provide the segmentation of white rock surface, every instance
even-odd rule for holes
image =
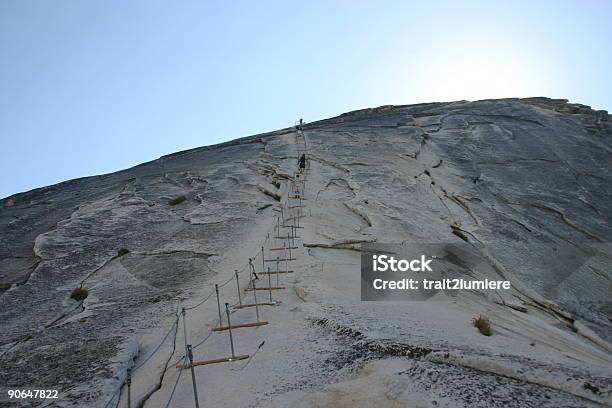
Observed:
[[[558,100],[534,98],[410,105],[363,110],[307,125],[304,130],[309,152],[309,168],[303,224],[290,273],[279,277],[286,290],[274,292],[282,304],[260,310],[269,324],[255,329],[237,329],[234,334],[239,354],[257,352],[253,359],[195,368],[201,406],[238,407],[576,407],[612,405],[611,310],[610,255],[612,204],[612,130],[608,114]],[[0,214],[0,282],[19,284],[0,295],[0,383],[15,386],[57,387],[64,393],[57,406],[106,406],[124,379],[133,356],[138,367],[168,334],[157,353],[133,373],[132,400],[150,407],[165,407],[180,372],[173,364],[184,355],[183,325],[173,326],[178,305],[195,305],[211,292],[213,283],[231,282],[221,289],[222,302],[237,302],[233,273],[259,252],[280,205],[275,196],[287,197],[287,177],[295,171],[297,155],[295,131],[288,129],[179,153],[117,173],[67,182],[3,199]],[[467,291],[452,299],[422,302],[360,302],[360,242],[461,242],[466,240],[489,260],[491,273],[511,280],[514,290],[500,298]],[[218,318],[215,297],[188,314],[188,341],[194,345],[205,339]],[[196,361],[229,354],[227,334],[215,333],[194,350]],[[193,407],[190,371],[183,371],[170,406]],[[492,321],[493,335],[485,338],[471,324],[472,316],[484,314]],[[82,305],[69,299],[70,291],[82,283],[91,292]],[[232,323],[253,322],[255,310],[243,309],[232,313]],[[168,203],[181,195],[186,200],[173,206]],[[266,253],[279,242],[266,242]],[[120,247],[131,252],[117,258]],[[119,406],[126,405],[125,386]]]

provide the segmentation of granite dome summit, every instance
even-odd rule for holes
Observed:
[[[308,146],[309,171],[303,211],[306,216],[294,254],[293,273],[282,276],[286,291],[277,291],[282,304],[262,310],[270,325],[236,334],[241,350],[258,353],[244,368],[237,363],[197,369],[202,406],[254,407],[375,406],[386,407],[510,407],[514,406],[575,407],[612,405],[612,290],[610,260],[612,256],[612,123],[609,113],[559,99],[527,98],[390,106],[361,110],[304,125],[303,134]],[[183,355],[182,332],[174,324],[178,305],[196,305],[215,283],[228,281],[260,248],[267,231],[273,226],[298,160],[294,127],[176,153],[115,173],[69,181],[4,198],[0,203],[0,385],[58,388],[64,397],[51,405],[105,407],[133,363],[144,367],[133,372],[132,403],[153,407],[165,406],[179,372],[173,363]],[[360,243],[400,243],[409,241],[469,243],[490,262],[491,278],[510,279],[513,293],[499,297],[466,290],[450,302],[361,302],[359,295]],[[190,317],[189,335],[196,341],[206,336],[217,316],[217,305],[211,302]],[[210,358],[228,352],[224,335],[213,335],[199,351]],[[184,374],[173,400],[176,406],[193,406],[190,380]],[[482,337],[470,321],[480,313],[489,317],[494,335]],[[82,302],[70,298],[72,290],[83,285],[89,292]],[[234,302],[229,286],[223,297]],[[119,405],[125,406],[124,388]]]

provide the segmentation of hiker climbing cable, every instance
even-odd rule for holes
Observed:
[[[299,167],[301,173],[305,168],[305,164],[306,160],[305,154],[302,154],[299,160]]]

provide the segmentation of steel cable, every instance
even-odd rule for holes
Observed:
[[[160,342],[150,354],[139,364],[133,368],[134,372],[146,364],[160,349],[170,334],[174,330],[178,331],[180,317],[178,313],[175,320]],[[248,359],[244,365],[237,369],[229,368],[233,371],[241,371],[246,368],[261,349],[265,343],[265,341],[259,344],[256,350]],[[169,407],[174,395],[183,371],[182,367],[174,384],[169,398],[165,406],[167,408]],[[252,262],[262,255],[262,251],[257,251],[251,259],[251,262],[245,264],[240,270],[236,270],[237,274],[241,274],[247,270]],[[210,299],[215,293],[214,289],[200,302],[193,306],[185,307],[184,310],[192,310],[197,308]],[[124,383],[123,381],[103,408],[108,408],[118,395],[123,387]],[[271,234],[273,235],[276,227],[274,226],[267,231],[263,244],[263,248],[270,242]],[[205,343],[213,334],[212,328],[209,333],[198,343],[191,348],[196,349]],[[223,283],[217,286],[221,289],[235,279],[232,276]],[[176,366],[180,362],[185,360],[186,356],[182,356],[172,365]],[[306,141],[303,139],[304,150],[307,151]],[[221,320],[217,319],[216,325],[221,324]],[[118,406],[120,398],[116,401]]]
[[[156,353],[161,347],[172,331],[172,330],[176,328],[178,329],[178,325],[179,317],[177,316],[173,324],[170,329],[165,335],[159,344],[149,356],[142,362],[137,366],[132,369],[132,371],[136,371],[149,361]]]
[[[241,367],[237,369],[231,368],[229,369],[232,371],[241,371],[247,367],[250,363],[252,359],[256,356],[259,351],[263,346],[265,343],[265,341],[262,341],[254,353],[250,356],[245,364]]]
[[[177,314],[177,318],[158,346],[156,348],[141,364],[134,368],[134,370],[141,368],[160,348],[174,328],[178,331],[179,316]],[[247,367],[265,343],[264,340],[243,366],[237,369],[232,369],[232,371],[241,371]],[[184,310],[192,310],[199,307],[207,301],[217,292],[213,290],[204,299],[194,306],[185,307]],[[239,274],[243,273],[249,268],[250,264],[261,255],[261,251],[257,251],[251,259],[250,263],[245,263],[242,269],[235,271]],[[169,407],[182,373],[182,368],[172,389],[171,394],[165,408]],[[194,350],[202,345],[210,339],[214,331],[211,329],[209,333],[198,343],[191,348]],[[263,244],[264,247],[270,240],[271,233],[274,234],[275,227],[272,227],[266,234]],[[223,283],[217,286],[220,288],[224,287],[232,281],[235,278],[232,276]],[[115,393],[111,399],[107,404],[105,408],[113,401],[117,394],[121,390],[121,386]],[[181,356],[177,361],[171,364],[175,366],[180,362],[185,360],[186,356]],[[220,319],[217,319],[215,326],[221,323]]]
[[[200,306],[212,297],[213,294],[215,294],[215,292],[214,290],[200,302],[197,304],[193,306],[183,308],[186,310],[191,310],[199,307]]]
[[[105,404],[104,408],[108,408],[118,394],[121,390],[123,386],[123,383],[122,383],[115,392],[112,396],[110,400]],[[116,407],[118,404],[120,399],[117,400],[117,404]]]
[[[169,398],[167,404],[166,402],[165,408],[167,408],[169,407],[177,387],[179,381],[183,371],[183,369],[180,369],[179,373],[172,389],[172,391]],[[183,360],[186,358],[184,357],[180,359]]]

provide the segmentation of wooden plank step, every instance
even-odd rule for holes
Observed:
[[[265,325],[269,324],[268,323],[267,321],[259,321],[261,322],[256,322],[240,324],[236,325],[231,325],[231,330],[241,328],[257,327]],[[217,332],[228,330],[230,327],[226,326],[220,326],[222,327],[217,327],[212,330]]]
[[[221,358],[202,361],[197,361],[193,363],[193,366],[198,366],[214,364],[218,363],[229,362],[248,359],[250,355],[238,355],[240,356]],[[186,365],[176,364],[176,368],[182,369],[191,368],[190,364]]]
[[[287,289],[283,286],[280,286],[276,287],[257,287],[256,290],[261,291],[278,290],[282,290]],[[246,292],[253,291],[253,288],[247,288],[243,290]],[[232,327],[233,329],[233,326]]]
[[[274,271],[266,272],[257,272],[257,275],[266,275],[271,274],[269,275],[274,275],[277,273],[281,274],[290,273],[294,273],[294,271],[292,270],[279,270],[278,272]]]
[[[292,261],[297,259],[295,258],[282,258],[278,259],[267,259],[263,261],[265,262],[277,262]]]
[[[296,216],[288,218],[283,219],[285,220],[285,221],[297,219],[301,219],[307,217],[304,215],[300,216]]]
[[[260,302],[262,303],[252,304],[246,304],[235,306],[234,305],[234,309],[240,309],[258,306],[276,306],[277,304],[278,303],[268,302]]]

